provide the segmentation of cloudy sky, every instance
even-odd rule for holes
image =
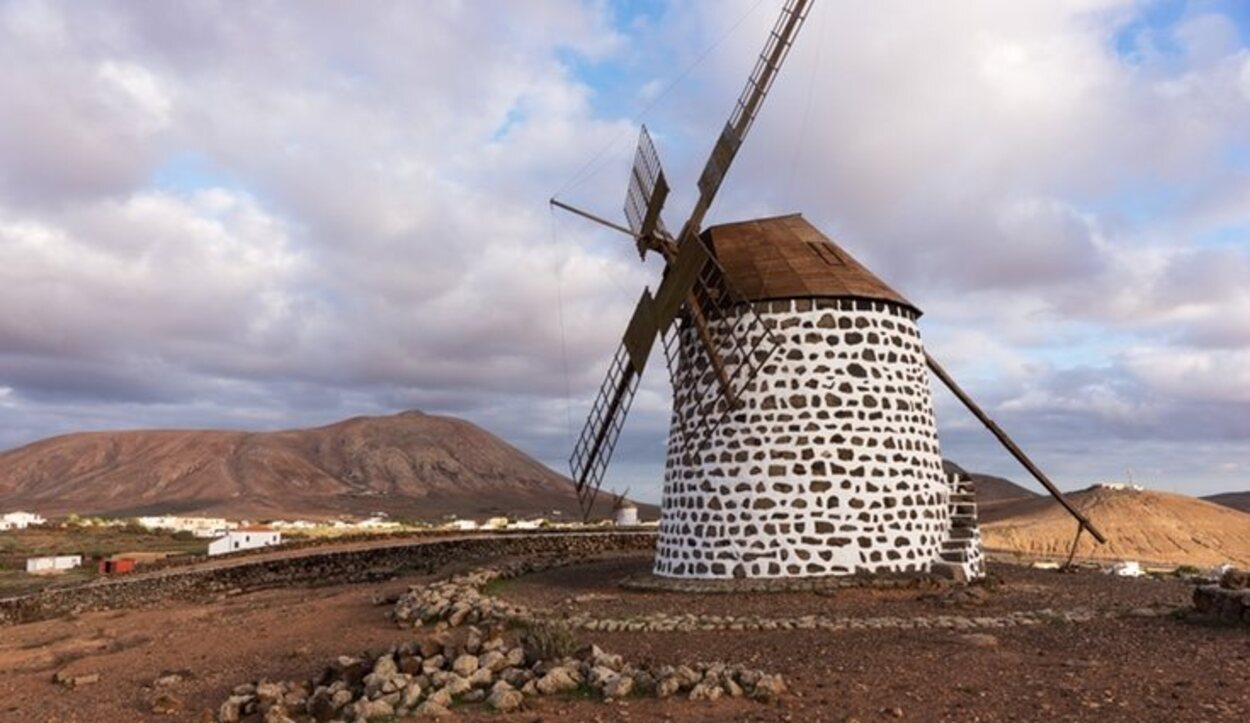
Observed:
[[[640,264],[627,239],[547,208],[550,195],[618,219],[639,122],[650,127],[676,190],[666,216],[676,226],[691,202],[695,178],[778,12],[780,0],[441,2],[57,2],[0,0],[0,449],[76,430],[171,426],[273,429],[414,408],[469,417],[560,470],[641,287],[657,283],[658,267]],[[1250,8],[1238,0],[818,1],[708,221],[800,211],[926,311],[921,328],[932,351],[1065,488],[1118,478],[1195,494],[1250,487]],[[656,363],[635,407],[609,484],[657,500],[667,421],[667,376]],[[943,452],[970,468],[1024,476],[950,396],[937,396]]]

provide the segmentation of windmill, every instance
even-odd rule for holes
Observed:
[[[635,526],[639,524],[638,511],[637,507],[627,496],[629,492],[629,487],[625,491],[614,496],[612,508],[613,514],[613,524],[618,527],[622,527]]]
[[[631,235],[641,257],[657,252],[666,263],[657,291],[643,291],[571,455],[570,466],[582,511],[589,516],[656,339],[662,343],[674,390],[655,574],[687,578],[777,577],[944,570],[964,579],[982,575],[983,563],[970,478],[942,472],[928,374],[937,376],[1078,520],[1078,530],[1105,539],[925,350],[919,341],[919,310],[798,214],[701,228],[703,221],[809,11],[811,0],[787,0],[750,76],[698,179],[698,199],[674,236],[660,217],[670,188],[649,133],[642,127],[625,198],[626,228],[552,198],[551,204]]]

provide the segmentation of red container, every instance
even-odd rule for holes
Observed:
[[[122,558],[118,559],[104,559],[99,562],[99,572],[103,574],[124,574],[133,572],[135,567],[135,560],[128,558]]]

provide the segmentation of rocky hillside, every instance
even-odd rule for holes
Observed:
[[[434,519],[450,514],[462,516],[551,514],[554,509],[569,517],[577,516],[577,504],[570,481],[493,435],[464,420],[407,411],[396,416],[355,418],[318,428],[264,433],[168,430],[83,433],[51,438],[0,454],[0,496],[6,508],[28,509],[46,514],[66,513],[123,515],[189,513],[254,518],[328,517],[343,514],[367,515],[379,511],[403,518]],[[608,514],[610,495],[602,495],[596,512]],[[642,513],[654,520],[654,509]]]
[[[1243,566],[1250,564],[1250,514],[1184,495],[1146,490],[1095,488],[1066,495],[1108,538],[1107,545],[1098,545],[1088,534],[1082,535],[1077,557],[1132,560],[1209,566],[1228,562]],[[982,515],[982,533],[987,548],[1062,558],[1068,554],[1076,531],[1076,522],[1058,503],[1047,496],[993,506]]]

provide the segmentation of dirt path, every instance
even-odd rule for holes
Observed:
[[[182,671],[187,678],[169,691],[184,701],[183,713],[173,720],[198,720],[202,710],[215,710],[231,687],[247,677],[305,677],[339,654],[390,645],[399,633],[370,600],[382,590],[401,590],[411,580],[379,586],[345,586],[261,591],[202,605],[178,603],[151,609],[88,613],[76,618],[38,622],[4,629],[0,635],[0,721],[116,721],[171,720],[150,715],[150,701],[157,692],[147,688],[164,673]],[[100,683],[70,690],[54,685],[50,677],[60,669],[75,675],[100,674]]]

